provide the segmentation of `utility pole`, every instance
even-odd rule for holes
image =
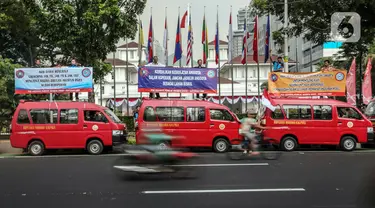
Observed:
[[[284,70],[285,72],[289,72],[288,59],[288,36],[286,32],[285,31],[284,38]],[[286,30],[288,27],[288,0],[284,0],[284,29]]]

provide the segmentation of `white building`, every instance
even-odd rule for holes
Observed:
[[[218,68],[218,66],[216,63],[216,56],[215,45],[214,41],[212,41],[208,43],[208,54],[207,63],[208,68]],[[224,66],[223,65],[228,62],[228,42],[220,40],[219,43],[219,48],[220,66]]]

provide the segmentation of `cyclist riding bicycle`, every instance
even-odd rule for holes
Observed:
[[[255,129],[266,129],[266,128],[260,125],[256,118],[258,111],[256,108],[252,108],[247,111],[247,118],[243,118],[241,121],[241,133],[244,137],[244,144],[245,152],[248,150],[252,150],[251,155],[256,155],[260,154],[257,150],[257,144],[258,142],[256,138],[257,136]],[[251,149],[250,147],[251,144]]]

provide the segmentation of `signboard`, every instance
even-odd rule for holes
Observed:
[[[306,73],[292,73],[274,72],[270,72],[268,78],[268,90],[270,95],[283,96],[345,96],[346,84],[346,71],[334,71],[324,72],[318,71],[320,72]]]
[[[85,92],[92,92],[93,84],[93,67],[68,67],[66,68],[21,68],[15,69],[15,94],[46,94],[50,93]]]
[[[139,72],[138,81],[138,92],[165,92],[170,93],[174,92],[179,93],[217,93],[217,70],[208,68],[180,68],[158,67],[147,66],[139,68],[138,74]]]

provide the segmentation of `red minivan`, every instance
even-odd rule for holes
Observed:
[[[139,109],[138,126],[136,129],[136,140],[137,144],[142,143],[145,134],[150,127],[155,126],[162,128],[164,133],[168,135],[183,137],[185,139],[172,141],[172,146],[179,147],[212,147],[217,152],[225,152],[230,149],[230,145],[232,140],[240,138],[239,132],[240,122],[235,114],[233,113],[225,106],[206,101],[196,100],[172,100],[168,99],[158,100],[154,100],[144,99]]]
[[[20,101],[12,119],[10,141],[13,148],[22,148],[32,155],[42,155],[46,149],[85,149],[91,154],[101,154],[105,147],[112,147],[126,143],[126,127],[114,113],[109,109],[92,103],[80,102],[34,102]]]
[[[280,142],[281,148],[288,151],[292,151],[296,149],[298,145],[340,145],[343,150],[351,151],[355,149],[357,143],[367,143],[373,141],[373,127],[371,121],[366,118],[357,108],[352,106],[347,103],[330,99],[273,99],[278,106],[274,112],[268,109],[265,112],[264,118],[262,124],[270,128],[263,131],[265,137],[274,139]]]

